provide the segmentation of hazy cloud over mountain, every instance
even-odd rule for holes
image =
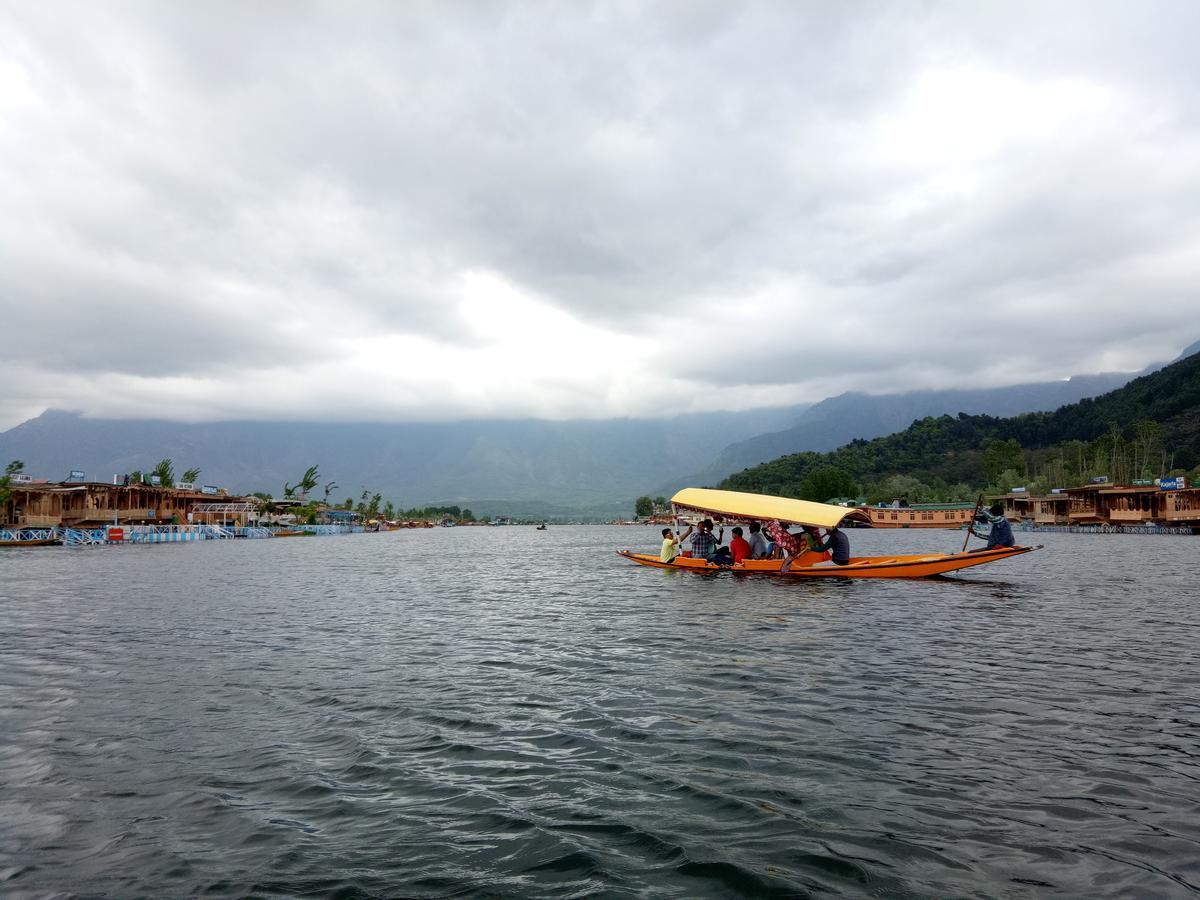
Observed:
[[[113,416],[346,419],[636,415],[810,401],[841,391],[993,385],[1144,366],[1195,341],[1200,303],[1200,7],[1191,2],[736,4],[63,3],[0,6],[0,309],[6,321],[0,428],[54,406]]]

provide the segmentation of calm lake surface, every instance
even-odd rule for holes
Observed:
[[[939,582],[816,582],[692,575],[633,566],[611,551],[658,548],[657,528],[551,527],[441,529],[336,537],[107,548],[53,548],[0,552],[0,896],[661,897],[1013,897],[1190,896],[1200,892],[1200,538],[1017,534],[1045,550]],[[950,531],[850,531],[854,553],[958,549],[963,537]]]

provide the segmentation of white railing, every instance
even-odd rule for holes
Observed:
[[[30,528],[0,528],[0,541],[19,543],[52,540],[60,540],[61,536],[56,528]]]

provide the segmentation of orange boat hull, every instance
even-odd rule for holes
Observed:
[[[657,555],[618,550],[618,555],[644,566],[707,573],[727,571],[737,574],[768,574],[786,577],[893,578],[928,578],[1021,555],[1039,549],[1041,545],[1033,547],[1011,547],[952,554],[931,554],[899,556],[853,557],[848,565],[815,565],[816,561],[826,558],[824,554],[803,554],[785,574],[781,572],[782,560],[746,560],[735,566],[720,567],[701,559],[679,557],[670,563],[663,563]]]

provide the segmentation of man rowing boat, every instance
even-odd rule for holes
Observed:
[[[1011,526],[1004,514],[1004,509],[1001,504],[995,503],[987,510],[981,511],[976,517],[976,523],[980,525],[990,525],[990,533],[982,534],[975,530],[975,524],[972,524],[970,531],[975,536],[988,541],[985,550],[991,550],[997,547],[1011,547],[1015,545],[1015,540]]]

